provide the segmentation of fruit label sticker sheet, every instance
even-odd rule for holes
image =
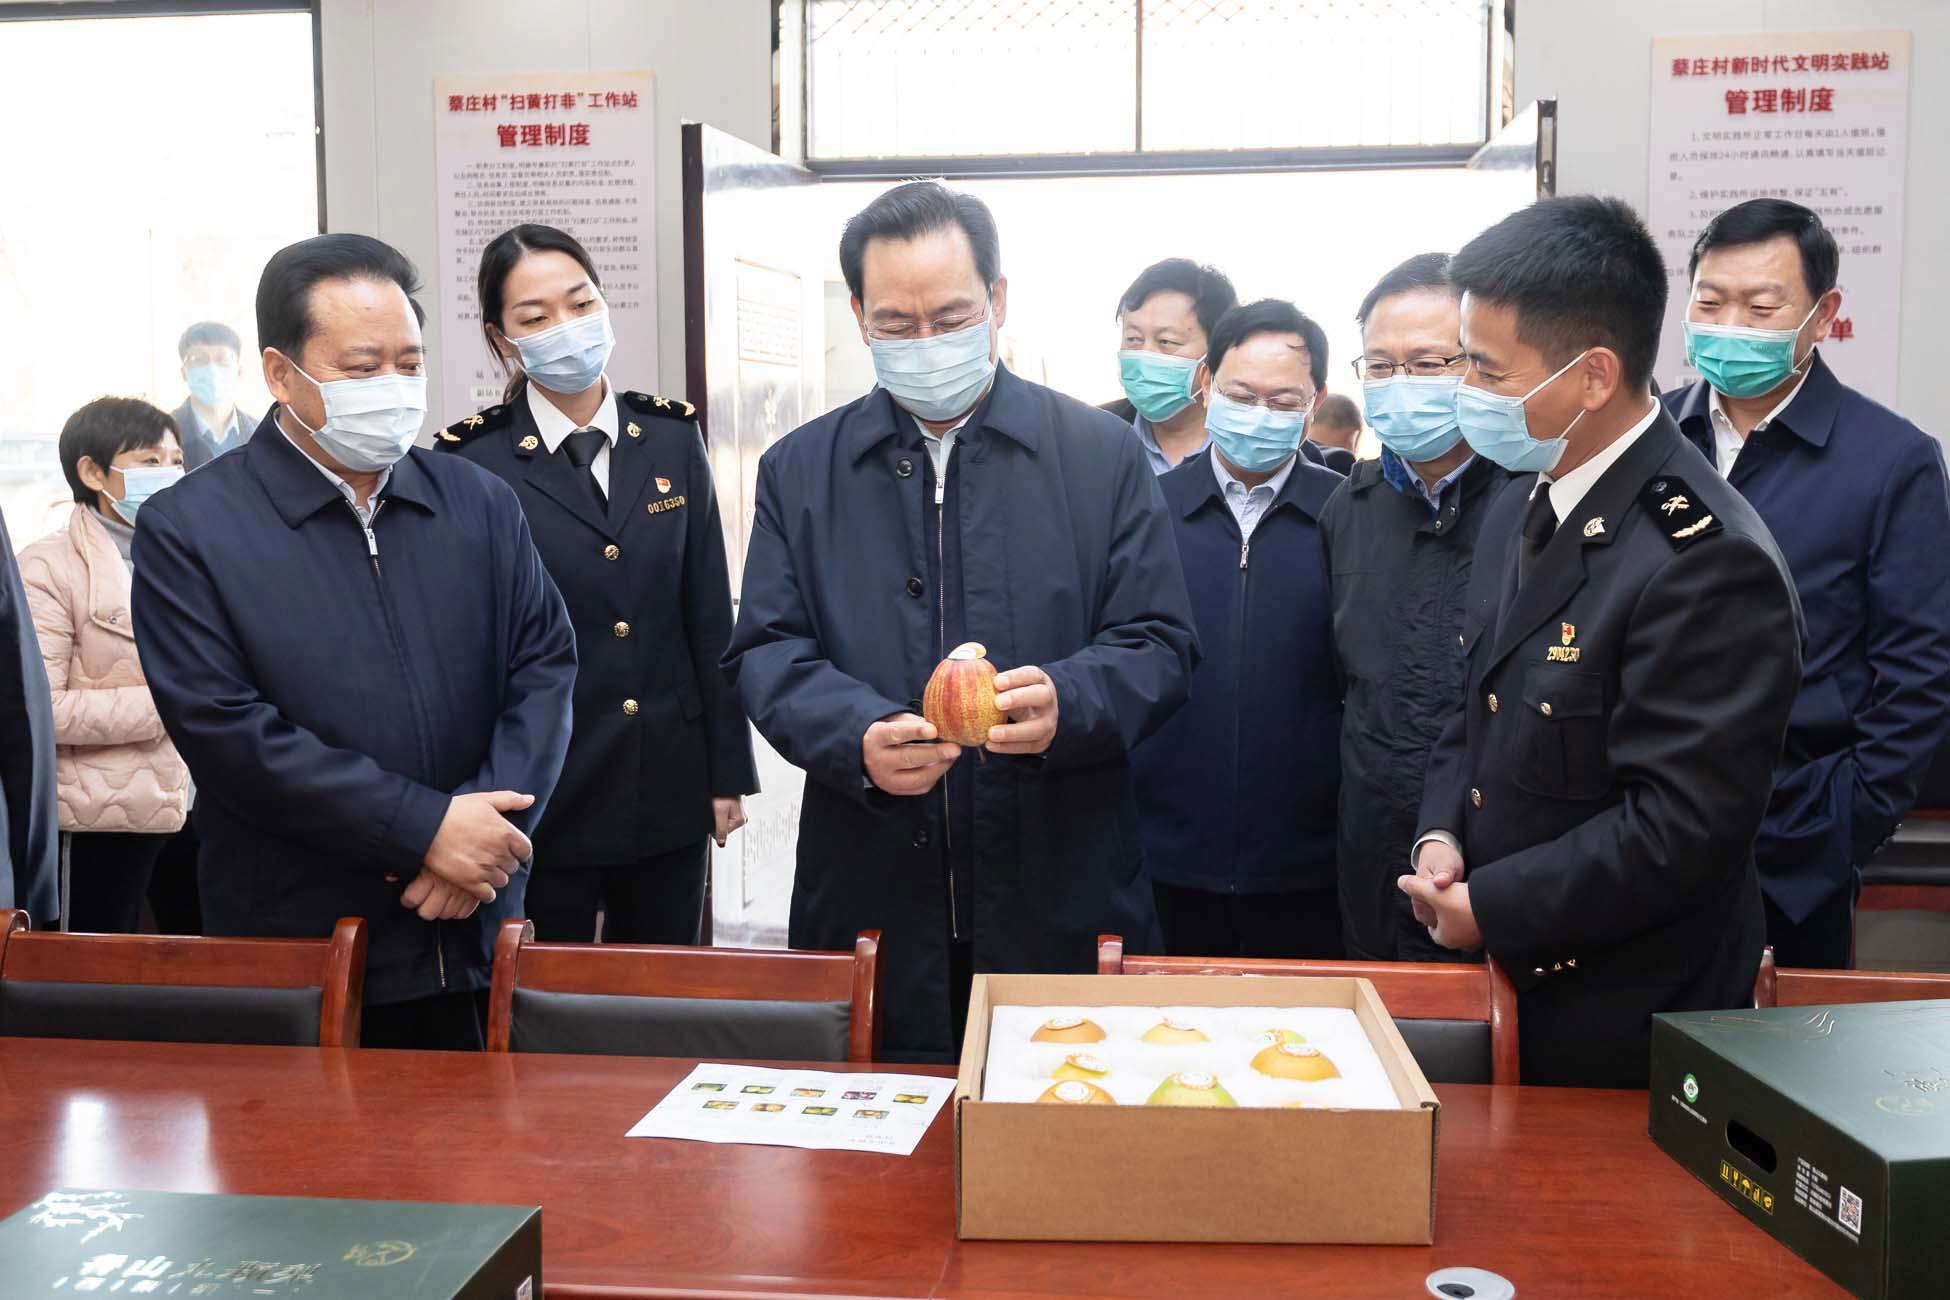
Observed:
[[[848,1074],[701,1063],[633,1127],[626,1136],[874,1152],[910,1156],[932,1121],[956,1088],[956,1079],[896,1074]]]
[[[1192,1007],[1035,1007],[1004,1005],[993,1008],[982,1100],[1000,1102],[1289,1108],[1400,1109],[1400,1103],[1354,1011],[1342,1008]]]

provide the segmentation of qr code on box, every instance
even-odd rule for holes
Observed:
[[[1838,1215],[1840,1223],[1849,1230],[1858,1234],[1862,1231],[1863,1199],[1857,1194],[1843,1185],[1840,1189],[1838,1208]]]

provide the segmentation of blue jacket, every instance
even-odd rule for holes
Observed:
[[[1319,515],[1343,478],[1301,458],[1254,530],[1248,547],[1217,483],[1209,450],[1160,477],[1189,587],[1202,656],[1191,681],[1191,701],[1139,748],[1134,758],[1142,841],[1149,873],[1163,883],[1215,892],[1243,894],[1332,889],[1336,883],[1336,817],[1342,701],[1332,642],[1332,610]]]
[[[1892,833],[1915,799],[1919,783],[1950,726],[1950,488],[1939,443],[1910,422],[1840,382],[1816,352],[1801,391],[1766,430],[1749,438],[1728,476],[1771,530],[1795,580],[1808,629],[1803,673],[1772,798],[1755,846],[1763,890],[1791,920],[1799,921],[1845,886]],[[1683,431],[1710,460],[1715,456],[1707,384],[1703,381],[1661,397]]]
[[[769,448],[760,462],[739,617],[724,664],[755,726],[783,758],[806,770],[789,932],[792,946],[848,950],[858,929],[883,929],[887,1042],[897,1053],[949,1051],[946,791],[895,799],[867,786],[861,740],[874,720],[919,708],[924,687],[939,660],[944,594],[927,581],[931,572],[959,572],[962,623],[999,669],[1038,664],[1054,679],[1060,716],[1054,745],[1037,759],[969,755],[971,908],[957,919],[980,971],[1090,971],[1097,932],[1152,935],[1156,923],[1141,865],[1128,752],[1182,703],[1197,650],[1184,583],[1161,497],[1128,424],[999,368],[991,394],[961,432],[950,472],[958,552],[928,526],[926,451],[908,444],[915,427],[882,389],[817,418]]]
[[[574,638],[562,600],[536,554],[518,499],[504,483],[464,460],[415,449],[397,464],[376,503],[374,557],[352,506],[275,426],[275,408],[249,442],[144,503],[135,537],[132,613],[143,665],[162,720],[196,780],[202,904],[210,934],[323,937],[340,915],[364,916],[370,937],[365,999],[374,1005],[487,987],[498,923],[523,913],[525,872],[468,920],[427,923],[400,903],[455,793],[506,788],[536,796],[535,805],[510,819],[530,832],[546,807],[566,754],[575,668]]]

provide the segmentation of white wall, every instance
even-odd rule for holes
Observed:
[[[1898,410],[1941,439],[1950,439],[1950,391],[1941,382],[1943,338],[1934,316],[1950,288],[1950,244],[1940,236],[1950,212],[1950,142],[1940,125],[1950,117],[1950,4],[1938,0],[1632,0],[1539,0],[1518,10],[1516,102],[1553,96],[1559,101],[1559,193],[1598,192],[1615,194],[1643,210],[1648,188],[1648,114],[1651,38],[1662,35],[1908,29],[1912,35]]]
[[[369,233],[402,249],[419,265],[427,282],[428,344],[436,368],[446,349],[479,347],[478,337],[450,341],[439,337],[433,84],[436,75],[646,68],[655,74],[659,376],[629,374],[624,382],[685,396],[679,124],[701,120],[769,149],[772,109],[769,0],[321,0],[327,210],[332,230]],[[435,411],[432,418],[446,422],[462,413]]]

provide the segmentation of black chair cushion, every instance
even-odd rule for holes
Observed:
[[[1487,1022],[1443,1019],[1397,1019],[1396,1027],[1426,1078],[1433,1083],[1468,1084],[1488,1084],[1492,1082],[1492,1041],[1490,1027]]]
[[[548,992],[516,987],[513,995],[512,1050],[520,1052],[837,1062],[846,1060],[851,1004],[834,1002],[649,997]]]
[[[0,980],[0,1035],[9,1036],[256,1045],[318,1046],[323,994],[321,988],[242,988],[175,985],[131,985],[50,981]]]

